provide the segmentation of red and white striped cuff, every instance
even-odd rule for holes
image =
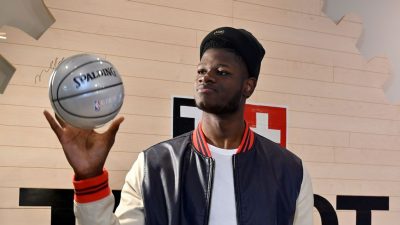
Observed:
[[[108,181],[108,174],[107,170],[104,169],[102,174],[98,176],[91,178],[86,179],[77,181],[74,176],[73,182],[75,194],[74,195],[74,200],[79,203],[87,203],[99,200],[103,198],[108,196],[111,192]]]

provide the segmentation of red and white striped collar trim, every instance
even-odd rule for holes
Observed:
[[[192,142],[196,150],[206,157],[211,157],[211,153],[208,147],[208,145],[206,139],[202,130],[201,122],[200,122],[192,134]],[[240,144],[236,152],[236,154],[244,152],[250,150],[254,143],[254,133],[250,128],[247,122],[246,123],[245,131],[244,133]]]

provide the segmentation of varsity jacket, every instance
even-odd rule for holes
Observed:
[[[215,165],[200,126],[194,131],[156,145],[139,154],[138,159],[128,173],[121,195],[121,201],[114,215],[112,212],[114,200],[109,188],[107,170],[101,176],[81,181],[74,181],[75,189],[75,213],[77,220],[77,224],[84,225],[165,225],[208,225],[209,213],[213,183],[213,173]],[[311,184],[299,158],[292,153],[269,140],[253,132],[247,126],[237,153],[232,158],[237,217],[237,225],[312,225],[312,208],[313,202]]]

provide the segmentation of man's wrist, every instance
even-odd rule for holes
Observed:
[[[108,181],[108,173],[104,168],[103,173],[99,175],[94,177],[88,178],[87,179],[77,180],[75,176],[74,175],[73,183],[75,191],[74,198],[75,201],[79,203],[86,203],[96,201],[101,199],[109,195],[111,192]]]

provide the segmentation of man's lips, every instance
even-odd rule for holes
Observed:
[[[210,86],[199,85],[199,87],[198,85],[196,89],[197,91],[198,92],[203,93],[207,93],[216,92],[216,89]]]

